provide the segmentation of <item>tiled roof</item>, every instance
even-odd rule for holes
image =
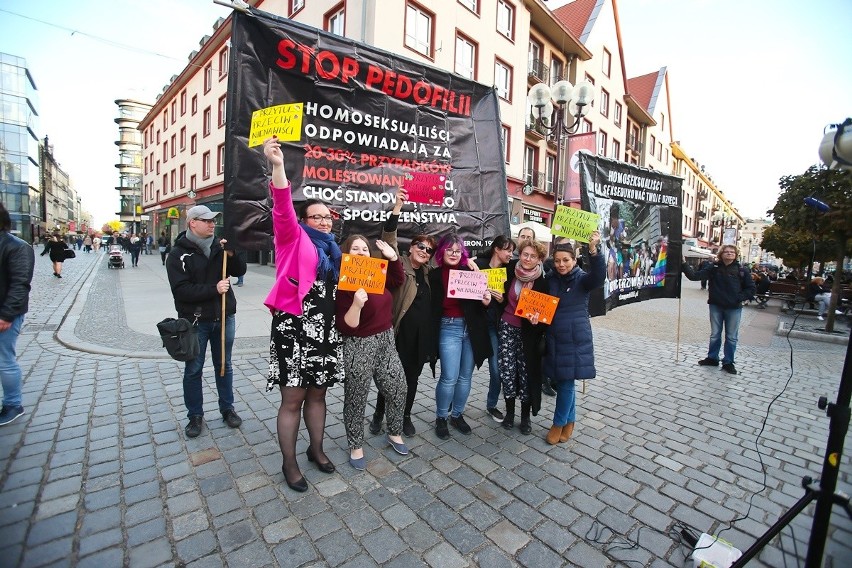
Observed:
[[[640,106],[647,111],[650,111],[649,107],[656,87],[659,75],[659,71],[655,71],[638,77],[627,79],[627,87],[628,91]]]
[[[599,0],[575,0],[575,1],[553,10],[553,15],[569,29],[573,35],[583,41],[582,35]]]

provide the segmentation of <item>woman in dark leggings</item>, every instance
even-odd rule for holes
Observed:
[[[428,361],[434,341],[434,332],[431,320],[431,295],[429,283],[429,262],[436,247],[435,239],[427,235],[418,235],[412,239],[408,255],[400,255],[405,275],[404,284],[393,290],[393,322],[397,349],[406,377],[407,391],[403,417],[403,435],[411,436],[417,433],[411,420],[411,413],[423,364]],[[383,229],[382,240],[398,251],[397,234],[397,225],[402,206],[407,198],[407,191],[400,189],[397,193],[395,205]],[[385,411],[385,398],[379,393],[376,404],[376,410],[369,427],[371,434],[380,433]]]

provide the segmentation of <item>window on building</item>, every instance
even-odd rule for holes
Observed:
[[[647,149],[650,156],[654,157],[656,150],[656,139],[654,135],[650,135],[650,147]]]
[[[164,194],[168,193],[169,189],[168,180],[168,174],[163,174],[163,182],[162,180],[163,186],[163,192]]]
[[[543,60],[542,55],[543,49],[542,45],[530,37],[528,44],[528,73],[534,76],[540,81],[546,80],[547,78],[544,74]]]
[[[664,113],[660,113],[660,129],[664,131],[665,129],[665,122],[666,118]]]
[[[563,79],[563,75],[564,63],[560,60],[556,58],[551,58],[550,65],[550,82],[549,80],[551,86],[557,82]]]
[[[584,77],[586,81],[587,81],[593,85],[595,85],[595,81],[593,77],[587,73],[586,73]]]
[[[197,186],[196,179],[197,175],[193,175],[191,176],[190,177],[190,185],[189,189],[191,190],[195,190]]]
[[[217,174],[224,174],[225,154],[225,144],[220,144],[217,148]]]
[[[405,32],[405,45],[409,48],[430,58],[433,56],[433,29],[434,15],[428,12],[413,2],[408,2],[406,9]]]
[[[621,126],[622,120],[622,104],[616,101],[614,104],[614,122],[616,126]]]
[[[290,2],[289,13],[291,16],[300,10],[305,7],[305,0],[289,0]]]
[[[610,77],[611,71],[611,55],[609,51],[605,48],[603,49],[602,66],[602,72],[606,77]]]
[[[187,108],[187,91],[183,90],[180,95],[180,112],[181,116],[185,115]]]
[[[186,166],[185,164],[180,166],[180,188],[183,189],[186,187]]]
[[[191,154],[195,154],[197,151],[197,135],[193,134],[190,139],[190,150]]]
[[[530,145],[525,145],[524,152],[524,178],[525,184],[535,188],[536,175],[537,153],[537,148]]]
[[[169,153],[169,142],[170,141],[166,140],[163,145],[162,148],[162,158],[163,162],[167,162],[168,161]]]
[[[608,91],[602,88],[601,91],[600,108],[600,112],[603,116],[608,117],[609,115],[610,99]]]
[[[219,79],[221,80],[228,75],[229,55],[229,48],[226,46],[219,52],[218,57]]]
[[[555,165],[556,159],[552,154],[548,153],[545,159],[545,191],[548,193],[554,193],[556,181],[554,178],[555,170]]]
[[[219,98],[218,105],[218,125],[221,129],[225,124],[226,118],[226,95]]]
[[[171,157],[175,157],[177,150],[176,144],[177,140],[177,135],[173,134],[171,138],[171,151],[170,155]]]
[[[155,166],[155,174],[159,175],[160,173],[160,162],[161,161],[157,160]]]
[[[598,148],[597,153],[602,156],[606,156],[608,145],[608,137],[606,132],[599,130],[597,140],[598,138]]]
[[[456,38],[455,72],[464,77],[472,80],[476,79],[476,59],[477,47],[475,43],[460,34]]]
[[[664,150],[665,162],[664,162],[667,166],[669,163],[669,150],[667,149]]]
[[[583,133],[587,133],[592,131],[592,123],[587,119],[583,119],[581,130]]]
[[[329,32],[336,35],[343,36],[345,35],[345,18],[344,5],[341,3],[325,14],[324,19],[324,29]]]
[[[203,136],[205,137],[211,134],[211,108],[207,107],[203,112]]]
[[[662,161],[662,143],[660,142],[658,142],[657,151],[657,159],[661,161]]]
[[[180,131],[180,150],[183,151],[186,149],[186,127],[182,127]]]
[[[165,108],[163,114],[163,131],[167,130],[169,122],[168,121],[168,108]]]
[[[504,157],[504,161],[509,164],[510,137],[511,133],[511,129],[507,126],[504,123],[501,127],[501,140],[503,149]]]
[[[197,113],[198,105],[198,99],[197,95],[193,95],[192,99],[191,100],[191,114],[194,115]]]
[[[213,76],[212,63],[208,63],[204,68],[203,75],[203,92],[205,93],[209,92],[212,88],[212,78]]]
[[[497,7],[497,31],[512,41],[514,38],[514,26],[515,10],[512,4],[505,0],[498,0]]]
[[[172,192],[174,192],[176,187],[176,170],[172,169],[170,173],[170,187]]]
[[[202,163],[202,179],[207,180],[210,176],[210,166],[211,166],[210,162],[211,158],[209,150],[203,154]]]
[[[160,132],[159,129],[156,133],[156,144],[160,144]]]
[[[457,1],[471,11],[478,15],[479,13],[479,0],[459,0]]]
[[[497,91],[498,96],[511,103],[512,68],[507,64],[499,60],[495,61],[494,81]]]
[[[612,153],[611,157],[614,159],[619,160],[621,159],[621,155],[620,142],[616,140],[612,140]]]

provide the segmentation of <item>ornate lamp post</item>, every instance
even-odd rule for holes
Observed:
[[[554,169],[554,216],[557,208],[564,198],[564,189],[560,181],[561,168],[564,161],[563,137],[576,133],[583,117],[587,115],[594,99],[594,87],[589,81],[582,81],[575,86],[565,79],[554,84],[552,88],[541,82],[530,88],[528,97],[531,107],[533,127],[544,132],[556,142],[557,154]]]
[[[738,220],[736,216],[731,213],[724,213],[721,211],[716,211],[711,218],[713,225],[720,228],[719,241],[720,248],[724,244],[735,244],[736,240],[730,243],[724,243],[724,233],[727,228],[736,227]]]

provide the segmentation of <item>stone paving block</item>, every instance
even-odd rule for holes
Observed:
[[[78,554],[80,558],[108,548],[113,547],[123,542],[123,536],[120,528],[116,526],[107,530],[79,538],[79,545]],[[120,549],[116,549],[119,553],[119,559],[124,552]]]
[[[128,530],[127,546],[132,547],[152,541],[155,539],[160,539],[166,537],[166,523],[165,518],[155,518],[135,526]]]
[[[371,508],[360,509],[353,512],[343,518],[344,523],[348,526],[353,535],[357,538],[359,538],[378,528],[383,524],[381,519]]]
[[[351,535],[345,530],[338,530],[314,542],[323,560],[333,567],[341,564],[357,556],[361,551],[361,545],[353,539]]]
[[[75,530],[77,519],[77,515],[76,511],[70,511],[52,517],[37,521],[33,523],[27,540],[27,548],[29,549],[38,545],[62,538],[73,534]]]
[[[565,552],[564,557],[570,564],[578,566],[609,566],[613,564],[600,550],[582,541],[578,541]]]
[[[398,532],[400,536],[412,550],[419,552],[423,552],[434,546],[441,541],[441,536],[421,520],[419,520]]]
[[[234,488],[234,483],[230,476],[226,474],[222,474],[207,478],[198,480],[198,486],[203,496],[208,497],[228,490]],[[189,464],[184,464],[186,468],[181,475],[186,475],[191,472]],[[174,467],[178,467],[182,464],[178,464]]]
[[[564,499],[565,503],[594,518],[600,511],[604,509],[606,505],[599,500],[581,491],[574,491]]]
[[[218,540],[223,551],[228,552],[239,548],[259,538],[259,536],[254,526],[250,521],[246,521],[238,522],[224,527],[217,532]]]
[[[488,546],[476,553],[473,558],[476,566],[487,566],[490,568],[511,568],[514,564],[506,554],[495,546]]]
[[[25,520],[31,517],[36,505],[35,501],[30,501],[22,503],[16,504],[12,506],[0,509],[0,527],[5,527]]]
[[[54,540],[38,546],[27,546],[23,555],[22,566],[35,568],[43,566],[60,567],[67,566],[71,566],[70,560],[73,541],[71,537]]]
[[[418,480],[425,488],[428,492],[433,494],[438,492],[449,485],[452,481],[447,475],[437,470],[433,470],[421,476]]]
[[[502,515],[481,501],[477,500],[461,511],[462,517],[481,531],[484,531],[502,519]]]
[[[419,516],[425,521],[434,529],[440,532],[457,522],[460,518],[457,512],[440,502],[433,502],[418,511]]]
[[[393,506],[399,502],[399,498],[393,494],[390,490],[384,487],[373,490],[364,495],[364,500],[371,506],[378,511],[382,511]]]
[[[500,548],[511,555],[513,555],[528,543],[530,539],[527,532],[520,529],[507,520],[505,520],[490,528],[485,534],[492,541]]]
[[[389,525],[399,530],[417,521],[418,517],[417,514],[404,504],[399,503],[382,512],[381,515]]]
[[[217,550],[218,543],[215,536],[211,530],[204,530],[195,533],[191,536],[183,540],[178,541],[175,546],[177,557],[182,563],[189,563],[204,557],[210,553]]]
[[[117,548],[102,551],[97,553],[82,557],[76,564],[77,568],[102,568],[110,566],[123,566],[123,551]]]
[[[526,566],[532,568],[538,568],[543,566],[554,567],[562,566],[563,563],[560,555],[540,543],[533,541],[516,555],[521,566]]]
[[[282,543],[273,548],[273,553],[280,566],[290,566],[295,567],[302,566],[310,562],[316,561],[319,557],[315,549],[308,539],[304,537],[298,537]]]
[[[461,554],[466,556],[487,542],[483,535],[481,530],[466,522],[462,521],[443,531],[444,538]]]
[[[159,474],[157,467],[147,467],[133,472],[127,473],[122,476],[122,482],[125,488],[130,487],[156,480],[157,480]]]
[[[432,503],[435,499],[432,493],[428,491],[421,486],[417,485],[413,485],[412,487],[399,495],[399,500],[404,503],[413,510],[418,511]]]
[[[243,506],[242,502],[238,493],[235,489],[230,489],[207,497],[207,506],[210,513],[215,516],[221,515],[239,508]]]
[[[368,554],[379,564],[383,564],[402,552],[406,548],[405,544],[399,536],[394,531],[387,527],[382,527],[377,530],[360,538],[359,542]]]
[[[231,552],[226,555],[226,560],[229,566],[240,566],[253,567],[272,566],[276,563],[272,554],[262,542],[253,542],[235,551]]]
[[[445,543],[440,543],[425,554],[424,557],[429,566],[436,568],[460,568],[469,566],[469,563],[452,547]]]
[[[17,489],[28,486],[36,485],[41,483],[44,474],[44,470],[41,466],[28,469],[11,474],[7,477],[2,488],[3,492]]]
[[[288,503],[291,513],[298,518],[305,519],[329,509],[329,505],[319,496],[315,493],[309,491],[304,494],[300,494],[296,495],[296,500],[288,499]],[[288,490],[289,494],[296,493]]]
[[[563,521],[554,521],[547,519],[535,529],[533,533],[538,540],[561,554],[571,547],[577,539],[566,527],[571,524],[571,520],[567,519]]]
[[[327,511],[305,520],[302,524],[304,530],[313,542],[314,541],[324,536],[343,528],[343,525],[335,513]]]
[[[157,516],[162,515],[163,511],[163,503],[160,498],[146,500],[127,507],[125,510],[124,521],[127,526],[130,527],[151,519]]]

